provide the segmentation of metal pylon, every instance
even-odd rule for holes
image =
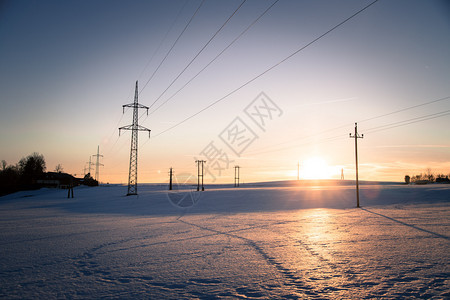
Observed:
[[[125,111],[125,107],[133,107],[133,121],[132,125],[125,126],[119,128],[119,136],[121,130],[131,130],[132,132],[131,142],[130,159],[129,171],[128,186],[128,191],[127,195],[137,195],[137,182],[138,160],[138,131],[148,131],[150,136],[150,129],[146,128],[142,126],[138,125],[138,118],[139,120],[138,111],[139,108],[143,108],[147,110],[147,116],[149,107],[142,105],[138,103],[138,81],[136,81],[135,94],[134,98],[134,102],[130,104],[123,105],[123,112]]]
[[[99,158],[104,156],[102,155],[100,155],[99,152],[99,146],[98,144],[97,154],[95,155],[91,155],[95,157],[96,157],[96,161],[95,166],[96,166],[95,175],[95,180],[99,182],[99,167],[101,166],[105,166],[99,162]]]

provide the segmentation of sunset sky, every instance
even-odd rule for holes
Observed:
[[[298,162],[301,178],[340,178],[342,168],[346,179],[355,179],[354,139],[349,138],[356,121],[363,138],[358,140],[361,180],[403,181],[405,174],[414,175],[430,169],[435,173],[450,174],[450,6],[447,1],[380,0],[335,29],[339,24],[374,1],[335,1],[257,0],[237,1],[200,0],[160,1],[46,1],[0,1],[0,159],[14,165],[23,157],[35,152],[43,154],[50,172],[60,163],[64,171],[81,177],[89,159],[100,148],[101,159],[100,182],[127,183],[131,132],[118,133],[118,128],[132,123],[132,110],[122,111],[122,105],[133,102],[135,82],[139,80],[139,103],[151,107],[149,117],[141,110],[139,124],[151,129],[151,138],[140,132],[138,182],[167,182],[169,168],[173,167],[175,174],[196,173],[195,159],[206,159],[209,173],[205,175],[205,182],[233,183],[235,164],[240,166],[241,182],[296,179]],[[226,48],[224,52],[196,77],[198,72]],[[246,136],[229,136],[236,128]],[[240,8],[219,32],[215,34],[242,3]],[[260,109],[260,117],[253,114],[255,105]],[[211,42],[195,57],[213,36]],[[194,76],[193,80],[176,94]]]

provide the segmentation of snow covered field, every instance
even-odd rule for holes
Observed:
[[[45,189],[0,197],[0,298],[79,298],[208,299],[241,298],[260,299],[423,298],[450,299],[450,234],[450,185],[407,186],[406,185],[361,185],[361,209],[355,208],[355,191],[352,185],[301,185],[279,183],[250,185],[236,189],[224,186],[207,187],[194,207],[181,211],[168,201],[181,198],[182,193],[168,196],[165,187],[154,185],[139,186],[139,196],[126,196],[126,186],[110,186],[91,188],[75,187],[75,198],[67,200],[67,191]]]

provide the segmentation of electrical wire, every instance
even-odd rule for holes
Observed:
[[[279,0],[277,0],[271,5],[256,19],[242,32],[230,43],[204,67],[197,73],[179,89],[149,114],[151,114],[155,112],[169,101],[188,85],[191,82],[197,77],[216,60],[229,48],[247,32],[252,26],[258,22],[260,18],[266,14]]]
[[[243,5],[247,0],[243,0],[239,6],[237,8],[228,18],[222,25],[213,35],[207,42],[198,52],[192,59],[177,76],[173,80],[169,85],[155,100],[150,106],[150,109],[167,91],[178,79],[190,66],[197,58],[206,48],[217,35],[226,25],[230,20],[237,12]]]
[[[440,98],[416,105],[408,107],[391,112],[380,115],[357,122],[360,123],[372,120],[402,112],[412,109],[443,101],[446,100],[450,100],[450,96],[445,96],[447,97]],[[299,140],[305,140],[309,138],[316,137],[324,133],[338,130],[353,125],[353,123],[349,123],[338,127],[328,129],[308,136],[296,138],[297,139],[291,139],[288,141],[277,143],[276,149],[281,149],[283,150],[287,148],[279,148],[279,146],[287,144],[292,143]],[[391,126],[398,123],[408,122],[414,119],[410,119],[405,121],[397,122],[369,129],[367,130],[372,130],[377,129],[382,127]],[[278,150],[266,149],[264,153],[275,152]],[[254,152],[249,152],[248,154],[252,155]],[[254,154],[261,154],[258,152]],[[425,117],[427,117],[432,116],[430,115]],[[419,117],[418,119],[424,117]],[[402,124],[398,126],[403,126]],[[436,114],[431,114],[434,115]],[[377,131],[372,131],[375,132]]]
[[[417,123],[450,115],[450,110],[440,112],[426,115],[414,118],[396,122],[391,123],[371,128],[365,130],[364,134],[369,134],[387,130],[416,123]],[[348,135],[341,135],[343,134],[337,136],[320,139],[317,141],[304,143],[302,144],[288,147],[284,147],[270,150],[251,153],[248,154],[253,155],[258,155],[267,153],[278,152],[285,150],[291,149],[296,146],[298,147],[303,146],[314,144],[318,144],[326,142],[334,141],[346,138],[348,138]]]
[[[376,119],[387,116],[392,115],[397,113],[402,112],[419,107],[420,107],[434,103],[446,100],[450,100],[450,96],[446,96],[446,97],[441,98],[427,102],[420,104],[412,106],[398,110],[388,113],[373,117],[359,121],[358,123],[360,123]]]
[[[141,78],[144,72],[148,67],[151,62],[153,61],[154,57],[161,47],[165,40],[166,40],[169,33],[173,28],[176,23],[180,17],[182,12],[186,6],[189,1],[187,0],[186,0],[184,4],[179,11],[177,15],[162,39],[161,40],[157,48],[153,53],[151,57],[141,72],[138,78]],[[116,131],[119,126],[119,125],[123,118],[124,114],[128,111],[129,107],[126,107],[119,120],[114,128],[114,130],[110,137],[108,138],[108,142],[112,138]],[[112,146],[107,149],[107,154],[109,154],[115,146],[120,138],[120,134],[117,139],[115,141]],[[140,121],[143,115],[142,114],[139,118]],[[131,95],[131,91],[130,94],[127,98],[128,99]]]
[[[353,123],[344,125],[333,128],[327,129],[314,134],[297,138],[288,140],[289,141],[280,142],[275,145],[276,149],[280,149],[279,147],[280,145],[284,145],[295,142],[301,140],[307,140],[305,139],[316,137],[324,133],[335,131],[336,131],[343,128],[351,126]],[[275,152],[278,150],[271,150],[266,148],[263,153]],[[262,152],[252,152],[250,151],[246,153],[250,155],[256,154],[260,154]],[[280,148],[283,149],[288,149],[288,147],[284,147],[286,148]],[[307,144],[303,144],[305,145],[309,144],[308,142]],[[290,146],[293,147],[295,146]]]
[[[148,67],[149,65],[153,60],[156,54],[160,49],[164,42],[166,40],[169,33],[173,28],[176,23],[180,17],[182,12],[186,6],[188,2],[188,0],[186,0],[184,4],[179,11],[176,17],[172,23],[169,28],[166,32],[164,36],[161,40],[158,46],[155,50],[140,74],[138,78],[141,78],[144,72]]]
[[[202,0],[201,2],[192,16],[188,22],[171,47],[159,64],[158,66],[147,81],[143,87],[140,91],[139,94],[141,94],[148,84],[153,78],[162,65],[169,55],[181,37],[187,29],[191,23],[194,18],[195,17],[205,1],[206,0]]]
[[[396,122],[371,128],[365,130],[365,134],[370,133],[372,133],[386,130],[398,127],[412,124],[429,120],[445,116],[450,114],[450,110],[440,112],[431,114],[418,117],[402,121]]]
[[[161,131],[161,132],[154,136],[155,137],[159,136],[175,128],[193,118],[217,104],[243,88],[256,80],[280,65],[318,41],[335,30],[349,21],[380,0],[375,0],[353,14],[333,27],[317,37],[310,42],[295,51],[280,61],[276,63],[264,71],[233,90],[224,96],[218,99],[197,112],[179,122],[165,130]]]
[[[315,141],[307,142],[290,146],[278,148],[276,149],[266,150],[257,152],[253,152],[247,153],[252,156],[256,156],[262,154],[277,152],[279,152],[297,147],[308,146],[308,145],[317,144],[339,140],[344,138],[348,138],[348,135],[345,135],[341,134],[339,135],[320,139]]]
[[[172,99],[182,90],[196,78],[215,61],[225,52],[249,30],[254,25],[280,0],[276,0],[246,28],[218,54],[206,65],[198,72],[188,81],[180,88],[162,103],[151,112],[149,113],[152,114]]]
[[[365,134],[368,134],[408,125],[441,117],[445,116],[450,114],[450,110],[440,112],[426,115],[405,120],[391,123],[370,128],[365,130]],[[305,146],[313,144],[317,144],[325,142],[333,141],[348,137],[348,135],[337,135],[339,136],[328,137],[317,140],[313,142],[308,142],[301,144],[297,144],[285,147],[278,147],[281,145],[291,143],[295,140],[292,140],[280,143],[277,143],[276,148],[272,149],[267,149],[267,147],[264,151],[254,152],[248,152],[247,155],[258,155],[267,153],[278,152],[296,147]],[[449,96],[409,107],[398,110],[378,116],[365,119],[367,120],[371,120],[379,118],[401,112],[411,109],[427,105],[448,99],[450,99],[450,96]],[[325,130],[310,136],[303,137],[296,139],[297,140],[305,140],[309,138],[316,137],[324,133],[337,130],[351,125],[345,125]]]

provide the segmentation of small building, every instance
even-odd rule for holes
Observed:
[[[437,182],[435,183],[450,183],[450,180],[447,175],[446,177],[441,176],[439,177],[437,177],[435,181]]]
[[[66,189],[70,187],[70,186],[74,186],[79,185],[79,181],[73,176],[69,174],[60,172],[47,172],[43,174],[41,178],[37,180],[37,185],[38,183],[41,187],[54,188],[59,188]]]

